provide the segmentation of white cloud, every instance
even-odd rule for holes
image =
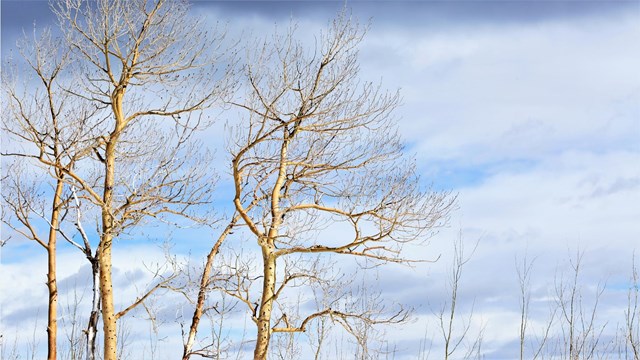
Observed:
[[[540,334],[548,320],[550,308],[555,304],[555,288],[560,279],[571,280],[571,260],[578,250],[584,252],[579,280],[586,306],[592,306],[597,287],[606,284],[607,288],[600,301],[596,322],[601,325],[609,323],[602,336],[614,336],[617,324],[623,322],[627,283],[631,270],[632,253],[639,251],[640,227],[636,221],[640,216],[640,186],[637,180],[640,176],[640,168],[628,164],[640,164],[640,154],[625,152],[599,154],[572,152],[558,157],[545,159],[533,167],[516,172],[502,172],[489,177],[481,184],[460,190],[460,210],[452,220],[452,228],[444,229],[427,248],[410,250],[414,256],[426,258],[442,253],[439,263],[420,266],[417,275],[409,276],[401,271],[386,276],[396,280],[398,287],[416,290],[400,292],[394,290],[386,295],[401,303],[423,304],[417,324],[395,335],[417,343],[423,335],[418,329],[428,323],[432,332],[437,331],[437,324],[429,312],[448,299],[447,285],[451,255],[451,245],[460,227],[468,250],[480,238],[479,247],[465,268],[459,294],[460,317],[464,317],[475,301],[475,319],[483,319],[485,348],[491,358],[512,358],[517,341],[519,295],[516,259],[535,259],[531,276],[531,332]]]
[[[609,22],[599,21],[588,18],[573,22],[549,22],[524,26],[494,27],[458,30],[447,33],[428,30],[379,34],[373,32],[365,45],[364,56],[378,60],[364,63],[365,74],[373,78],[383,74],[385,85],[402,87],[406,105],[399,110],[403,118],[400,125],[405,137],[417,144],[415,148],[421,161],[449,161],[477,165],[505,159],[530,158],[535,159],[573,148],[638,148],[640,85],[637,64],[640,60],[640,48],[629,46],[638,40],[638,18],[631,16],[621,16]]]
[[[450,225],[425,248],[410,248],[412,257],[432,259],[442,252],[441,262],[420,266],[415,270],[396,270],[380,273],[379,285],[392,302],[415,304],[421,317],[415,323],[392,331],[388,339],[421,341],[429,308],[446,298],[445,285],[451,243],[460,227],[467,242],[482,241],[465,274],[462,291],[465,306],[476,300],[476,313],[486,326],[487,350],[500,350],[515,340],[517,301],[516,256],[536,257],[532,286],[536,328],[544,324],[555,275],[566,270],[567,258],[578,248],[585,250],[583,281],[587,290],[604,279],[623,287],[630,268],[631,252],[638,249],[640,208],[640,79],[636,66],[640,63],[640,50],[637,46],[639,23],[636,15],[599,20],[589,17],[568,22],[559,21],[444,31],[417,29],[377,32],[375,24],[362,48],[362,75],[375,80],[381,77],[386,88],[402,87],[406,105],[399,109],[401,131],[417,153],[420,169],[427,175],[440,176],[442,171],[460,168],[481,170],[480,180],[459,189],[459,209]],[[38,316],[42,325],[46,301],[44,252],[37,248],[30,257],[2,265],[0,294],[13,294],[2,299],[4,317],[31,306],[42,309]],[[146,246],[117,248],[114,257],[120,282],[142,271],[141,259],[160,260],[163,254]],[[76,252],[61,254],[59,279],[71,278],[87,261]],[[232,31],[252,27],[257,34],[273,31],[272,23],[256,17],[229,24]],[[619,297],[625,294],[613,291],[603,304],[605,316],[621,316]],[[138,296],[134,286],[123,282],[117,293],[121,305]],[[165,344],[167,354],[179,350],[179,329],[174,327],[166,332],[173,342]],[[16,334],[24,341],[31,336],[31,325],[22,325]],[[308,38],[318,23],[307,21],[299,26]],[[208,132],[220,144],[221,125]],[[148,331],[144,322],[134,323],[139,336]],[[409,347],[403,356],[411,359],[415,348]],[[137,281],[143,288],[149,276],[144,275]],[[232,324],[239,330],[243,321],[232,319]],[[8,247],[5,256],[12,256]]]

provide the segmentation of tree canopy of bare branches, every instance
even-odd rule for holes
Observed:
[[[80,199],[93,205],[100,214],[97,252],[104,338],[104,359],[115,359],[117,348],[116,320],[130,308],[117,312],[113,305],[112,252],[113,240],[147,219],[156,217],[169,222],[180,217],[203,222],[209,221],[199,206],[208,204],[213,177],[205,164],[208,157],[193,138],[193,133],[211,123],[201,112],[222,99],[231,88],[230,75],[232,62],[221,65],[223,53],[219,49],[224,32],[208,31],[196,20],[185,21],[189,7],[187,1],[111,1],[60,0],[52,3],[63,38],[54,40],[44,35],[24,57],[40,81],[43,95],[33,97],[30,92],[32,84],[19,85],[11,76],[6,76],[8,110],[5,125],[21,150],[4,154],[35,162],[58,181],[61,193],[65,185],[78,189]],[[54,221],[60,200],[55,200],[51,229],[57,231]]]
[[[401,143],[395,131],[393,112],[400,102],[399,94],[384,91],[380,85],[360,80],[358,72],[358,45],[366,31],[344,11],[331,24],[327,32],[321,35],[314,49],[296,40],[296,26],[283,35],[278,35],[249,51],[244,69],[246,94],[232,104],[245,111],[245,117],[233,127],[229,147],[235,194],[233,201],[237,212],[262,254],[261,285],[257,302],[242,292],[235,294],[249,307],[258,328],[254,359],[267,358],[271,334],[281,332],[303,332],[310,321],[327,315],[347,327],[349,318],[376,322],[374,314],[358,314],[327,307],[304,316],[296,323],[289,321],[282,309],[276,310],[287,288],[296,284],[317,282],[323,275],[312,267],[295,268],[297,264],[310,262],[292,260],[327,254],[352,256],[373,263],[406,263],[401,251],[404,244],[422,239],[445,220],[453,202],[450,195],[421,189],[411,161],[403,157]],[[337,234],[330,232],[337,225],[344,228]],[[386,320],[392,321],[402,314],[394,314]]]

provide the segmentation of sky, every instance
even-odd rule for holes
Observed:
[[[410,1],[353,1],[346,4],[361,22],[370,21],[370,29],[360,47],[361,76],[402,92],[403,104],[395,113],[408,156],[414,156],[423,185],[457,194],[457,208],[449,222],[427,245],[410,249],[423,258],[440,260],[410,268],[393,266],[375,273],[376,283],[384,299],[414,307],[414,321],[388,332],[386,339],[398,345],[397,359],[415,359],[426,333],[434,340],[432,354],[438,354],[440,342],[433,313],[448,299],[447,285],[453,242],[461,236],[468,253],[478,244],[466,266],[461,285],[460,317],[473,313],[471,334],[483,328],[483,353],[487,359],[511,359],[517,355],[518,294],[517,259],[534,259],[531,279],[533,332],[540,332],[546,321],[557,281],[568,278],[577,253],[583,253],[579,279],[586,306],[591,306],[599,286],[607,285],[598,307],[597,324],[606,325],[603,335],[612,336],[623,319],[633,253],[640,250],[640,35],[640,1]],[[33,329],[23,324],[46,321],[46,298],[44,253],[33,244],[13,240],[1,249],[0,290],[3,334],[14,331],[21,353],[35,336],[42,346],[46,339],[43,332],[33,335]],[[273,32],[274,26],[285,27],[292,18],[299,23],[300,37],[315,36],[344,4],[340,2],[300,1],[194,1],[192,12],[211,23],[225,23],[232,39]],[[2,57],[9,55],[19,34],[54,23],[45,1],[2,1]],[[124,285],[120,300],[136,297],[135,284],[150,280],[140,260],[156,261],[162,257],[161,249],[150,250],[147,243],[126,243],[115,249],[116,275]],[[84,259],[72,249],[61,249],[60,279],[70,285],[79,280]],[[181,257],[202,258],[202,248],[188,246],[179,237],[175,249]],[[144,326],[132,321],[133,341],[147,342]],[[171,340],[158,341],[159,349],[171,349]],[[170,319],[179,310],[164,307]],[[166,334],[177,334],[168,320]],[[68,284],[67,298],[74,294]]]

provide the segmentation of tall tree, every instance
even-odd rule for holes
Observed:
[[[3,74],[3,129],[12,143],[34,155],[17,149],[6,154],[17,157],[7,171],[2,194],[4,210],[8,213],[5,223],[19,233],[41,245],[47,251],[47,271],[48,307],[47,336],[48,359],[57,359],[57,300],[56,255],[58,234],[63,216],[68,208],[69,197],[65,195],[65,169],[71,169],[90,153],[94,129],[89,122],[98,111],[84,100],[76,101],[61,87],[70,61],[70,49],[66,48],[60,40],[53,37],[50,31],[46,30],[33,39],[25,38],[18,43],[19,52],[25,61],[22,65],[30,69],[33,77],[18,76],[18,68],[10,64]],[[45,173],[50,173],[52,190],[49,206],[43,205],[46,200],[43,191],[48,194],[42,185],[50,183],[43,175],[42,167]],[[47,237],[40,234],[39,221],[47,223]],[[30,165],[21,164],[20,160],[28,160]],[[43,182],[34,181],[33,177]]]
[[[130,310],[132,305],[119,312],[115,310],[112,276],[112,251],[114,239],[126,231],[135,232],[135,226],[149,218],[187,217],[193,220],[202,220],[201,213],[195,210],[199,205],[207,204],[213,180],[205,163],[207,157],[193,138],[193,133],[211,123],[201,111],[213,105],[231,89],[230,75],[231,63],[222,66],[220,47],[224,33],[206,30],[199,21],[190,16],[187,1],[116,0],[62,0],[53,2],[52,9],[57,16],[64,41],[60,46],[69,50],[70,64],[68,80],[63,86],[64,93],[78,102],[88,103],[93,111],[85,127],[93,130],[84,141],[91,144],[87,158],[72,168],[28,149],[21,155],[35,159],[81,192],[81,200],[94,204],[100,213],[98,253],[100,298],[104,336],[104,359],[115,359],[117,352],[117,319]],[[38,135],[37,130],[26,129],[25,139]],[[142,296],[132,304],[138,305],[147,296]]]
[[[11,164],[12,174],[3,180],[3,212],[7,213],[3,219],[7,225],[26,238],[39,244],[47,252],[47,279],[46,283],[48,292],[47,330],[47,359],[52,360],[57,359],[57,325],[58,291],[56,269],[57,230],[61,219],[61,213],[64,209],[63,192],[64,183],[60,177],[55,181],[53,197],[49,207],[45,206],[41,188],[33,182],[27,180],[26,171],[15,164]],[[44,220],[48,225],[45,237],[38,228],[38,222]]]
[[[405,160],[392,113],[400,101],[398,93],[386,93],[379,85],[359,80],[357,46],[366,32],[347,12],[343,12],[332,22],[328,31],[319,37],[314,48],[295,39],[296,26],[283,36],[277,36],[250,51],[245,65],[246,91],[243,98],[232,104],[246,111],[246,116],[232,129],[231,166],[235,192],[233,201],[236,211],[260,250],[262,265],[258,275],[246,276],[245,281],[262,279],[257,295],[249,292],[257,287],[240,284],[224,289],[246,304],[257,327],[257,336],[254,353],[254,359],[267,359],[271,334],[304,332],[310,321],[327,315],[343,325],[348,332],[353,332],[351,321],[379,322],[402,318],[402,311],[384,318],[375,318],[381,314],[352,311],[338,300],[322,302],[334,305],[305,315],[296,322],[286,315],[285,295],[289,286],[311,286],[325,281],[324,275],[310,258],[324,254],[355,257],[376,263],[403,263],[407,261],[401,252],[404,245],[426,236],[446,218],[454,200],[449,194],[422,190],[411,160]],[[340,228],[339,233],[327,236],[325,230]]]

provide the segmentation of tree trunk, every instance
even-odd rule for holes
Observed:
[[[113,191],[115,175],[115,152],[117,140],[121,129],[122,110],[121,103],[121,97],[116,97],[114,103],[114,110],[116,121],[115,129],[106,145],[105,154],[105,174],[102,211],[102,231],[98,253],[100,289],[103,323],[104,349],[103,355],[105,360],[117,360],[117,318],[115,312],[113,297],[112,268],[112,246],[114,226],[114,221],[112,213]]]
[[[104,345],[103,360],[117,360],[117,319],[114,306],[113,295],[112,270],[112,245],[114,230],[113,203],[113,190],[115,183],[116,151],[118,139],[125,126],[124,114],[122,101],[124,97],[124,86],[120,86],[114,89],[111,99],[115,124],[114,129],[105,145],[104,168],[105,172],[102,209],[101,213],[102,221],[102,232],[97,254],[99,267],[100,291],[102,310]]]
[[[87,359],[92,360],[96,360],[96,341],[98,321],[100,308],[98,287],[100,282],[99,275],[99,265],[97,257],[94,257],[89,259],[91,263],[92,271],[92,310],[89,319],[86,332],[87,342]]]
[[[264,244],[262,248],[264,269],[263,270],[264,278],[261,304],[257,324],[258,330],[255,350],[254,353],[254,360],[266,360],[267,358],[271,332],[270,323],[275,291],[276,267],[276,259],[272,254],[272,247],[268,244]]]
[[[64,184],[61,177],[58,178],[54,194],[52,211],[50,220],[50,224],[47,248],[48,260],[47,285],[49,294],[48,305],[48,324],[47,328],[48,340],[48,360],[57,360],[57,297],[56,260],[56,249],[57,231],[59,224],[59,218],[61,198]]]
[[[198,326],[202,316],[211,275],[214,260],[219,251],[220,247],[224,241],[226,237],[231,231],[235,225],[237,217],[232,219],[229,225],[225,229],[216,242],[207,257],[207,258],[201,279],[198,296],[187,340],[184,346],[182,359],[187,360],[190,358],[197,331]]]
[[[99,262],[100,268],[99,274],[100,284],[100,291],[102,307],[104,342],[104,360],[117,360],[117,326],[113,298],[112,270],[111,253],[111,249],[112,235],[107,233],[103,235],[101,241]]]
[[[280,209],[280,202],[281,190],[286,178],[287,162],[286,162],[289,144],[291,139],[291,135],[286,127],[283,130],[283,136],[284,140],[280,150],[280,162],[278,175],[272,191],[271,202],[271,218],[272,222],[266,237],[258,240],[262,249],[263,261],[263,274],[264,278],[261,305],[257,323],[258,329],[256,345],[254,356],[254,360],[266,360],[267,356],[271,332],[270,323],[273,304],[275,297],[276,267],[276,258],[273,254],[274,242],[278,234],[278,230],[282,220]]]

